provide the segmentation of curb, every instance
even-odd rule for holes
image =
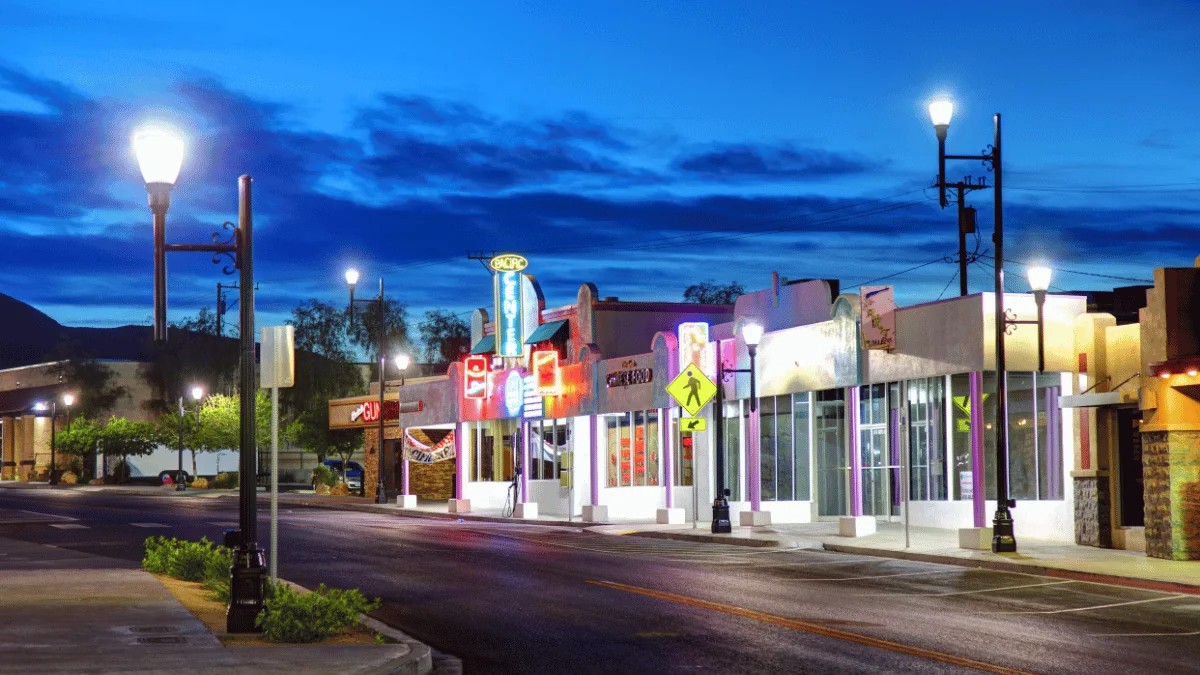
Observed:
[[[398,629],[365,614],[360,614],[360,622],[373,630],[409,647],[409,653],[379,667],[370,670],[360,671],[361,675],[430,675],[434,673],[435,659],[437,663],[436,675],[452,675],[462,672],[460,659],[441,653],[435,654],[430,646],[411,637]],[[312,591],[305,586],[282,579],[277,580],[299,591],[307,593]]]
[[[840,544],[824,543],[822,548],[832,552],[933,563],[1053,577],[1085,582],[1099,583],[1159,591],[1195,595],[1200,595],[1200,585],[1195,585],[1151,580],[1140,578],[1079,571],[1038,564],[1017,563],[1001,559],[997,560],[962,558],[952,556],[880,549],[873,549]]]
[[[502,523],[513,523],[578,528],[583,529],[595,526],[606,525],[611,523],[575,521],[521,519],[474,515],[469,513],[461,514],[443,513],[409,509],[401,509],[385,505],[365,503],[328,502],[316,499],[293,498],[280,499],[280,505],[333,510],[353,511],[430,519]],[[267,499],[266,495],[258,494],[260,500]],[[235,497],[235,494],[221,496]]]
[[[735,537],[727,535],[697,534],[669,531],[630,531],[615,534],[645,538],[674,540],[701,543],[709,543],[755,547],[780,547],[781,543],[777,540],[771,539],[754,539],[743,537]],[[602,525],[601,522],[594,525]]]

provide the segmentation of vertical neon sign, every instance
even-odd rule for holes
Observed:
[[[502,271],[494,274],[494,291],[497,314],[495,324],[496,346],[496,354],[503,357],[521,357],[525,354],[522,336],[523,317],[522,312],[522,273],[515,271]]]
[[[681,373],[689,364],[694,365],[710,377],[716,377],[715,355],[709,347],[709,324],[702,322],[685,322],[678,325],[679,368]]]

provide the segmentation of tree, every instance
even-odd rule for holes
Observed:
[[[719,284],[711,280],[706,280],[688,287],[683,294],[685,302],[704,304],[733,304],[739,296],[745,294],[746,290],[740,283],[733,281],[727,284]]]
[[[168,443],[169,439],[164,437],[158,426],[151,422],[133,422],[123,417],[113,416],[104,426],[99,435],[99,445],[106,457],[115,456],[124,461],[127,457],[148,455],[159,445]]]
[[[93,419],[85,418],[78,418],[73,420],[69,428],[55,433],[55,440],[57,453],[77,458],[85,473],[90,473],[89,467],[94,466],[94,462],[85,461],[96,451],[102,435],[103,427]]]
[[[62,340],[47,357],[56,363],[48,369],[52,375],[56,375],[60,382],[64,383],[75,396],[75,402],[72,407],[72,413],[80,417],[99,418],[110,411],[117,401],[128,393],[127,388],[114,383],[115,374],[110,367],[93,359],[81,357],[77,345],[73,342]]]
[[[215,316],[204,307],[198,316],[173,325],[169,340],[163,344],[151,344],[146,348],[151,360],[141,368],[141,374],[155,395],[149,402],[150,410],[159,413],[168,413],[174,408],[178,397],[198,383],[208,391],[232,393],[236,389],[239,359],[238,340],[215,335]]]
[[[350,343],[358,348],[363,353],[369,355],[369,359],[372,363],[372,379],[378,379],[377,373],[380,324],[380,311],[378,301],[356,307],[353,321],[349,325]],[[386,357],[391,358],[396,353],[410,349],[404,306],[397,301],[385,298],[384,307],[384,334],[386,338],[387,350]]]
[[[459,360],[470,348],[470,327],[464,320],[449,311],[441,310],[432,310],[425,313],[425,319],[418,327],[420,337],[424,345],[424,357],[427,363],[449,363]]]

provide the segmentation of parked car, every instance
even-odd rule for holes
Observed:
[[[363,478],[363,467],[357,462],[352,460],[346,463],[345,480],[348,487],[353,490],[361,489]],[[336,476],[341,477],[343,469],[341,460],[333,459],[329,459],[322,462]],[[313,487],[316,487],[314,482]]]

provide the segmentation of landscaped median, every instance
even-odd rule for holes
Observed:
[[[330,589],[322,585],[313,592],[283,581],[268,584],[264,608],[256,621],[262,633],[232,634],[225,632],[226,609],[229,598],[230,550],[203,539],[198,542],[165,537],[151,537],[146,540],[143,568],[152,574],[225,645],[231,647],[246,647],[274,645],[361,646],[381,645],[395,647],[401,643],[409,643],[403,636],[364,615],[379,607],[379,599],[369,600],[357,590]],[[431,667],[427,646],[424,656],[393,672],[426,673]]]

